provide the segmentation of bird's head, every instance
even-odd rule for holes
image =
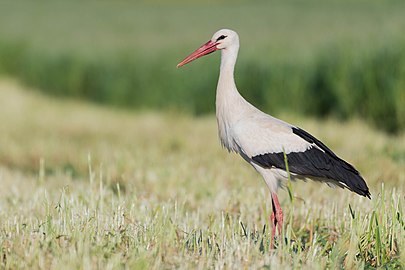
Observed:
[[[217,50],[228,49],[226,48],[231,47],[235,45],[239,45],[239,39],[238,34],[234,31],[227,29],[221,29],[214,34],[210,41],[215,42]]]
[[[218,50],[225,50],[236,47],[237,49],[239,46],[239,39],[238,34],[234,31],[227,29],[221,29],[215,33],[211,39],[196,50],[177,65],[178,68],[194,60]]]

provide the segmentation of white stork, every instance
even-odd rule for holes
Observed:
[[[288,178],[284,156],[286,154],[291,179],[311,179],[348,189],[360,195],[370,198],[370,193],[366,183],[357,170],[351,165],[334,154],[326,145],[304,130],[268,115],[256,108],[244,99],[237,90],[234,79],[234,70],[239,48],[239,38],[236,32],[226,29],[222,29],[215,33],[211,39],[178,64],[178,68],[198,58],[221,49],[221,61],[219,78],[216,95],[216,116],[221,144],[231,152],[235,152],[239,154],[259,172],[264,179],[271,193],[272,203],[272,213],[270,217],[272,228],[271,248],[274,248],[274,241],[276,226],[281,237],[283,214],[276,194],[277,190]]]

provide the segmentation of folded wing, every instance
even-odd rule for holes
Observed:
[[[303,177],[314,178],[327,181],[332,180],[336,181],[338,185],[343,186],[360,195],[370,198],[370,192],[364,180],[358,171],[350,164],[340,158],[325,145],[309,133],[301,129],[274,118],[265,118],[254,121],[247,121],[236,126],[235,133],[236,142],[239,146],[244,155],[248,156],[253,162],[265,168],[277,168],[286,170],[286,165],[284,155],[286,155],[290,172]]]

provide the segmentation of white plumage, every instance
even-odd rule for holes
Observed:
[[[301,129],[268,115],[256,108],[244,99],[237,90],[234,79],[234,70],[239,48],[239,38],[236,32],[226,29],[222,29],[215,33],[210,40],[177,65],[179,67],[217,50],[221,50],[221,63],[216,95],[216,114],[221,144],[229,150],[238,153],[261,174],[270,190],[272,198],[273,212],[270,218],[273,225],[272,232],[272,240],[274,237],[277,224],[281,235],[283,216],[276,193],[278,188],[287,177],[284,154],[286,154],[290,171],[292,178],[309,178],[347,188],[361,195],[371,197],[367,185],[356,169],[351,165],[338,157],[327,147],[313,136]]]

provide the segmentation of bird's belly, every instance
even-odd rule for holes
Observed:
[[[250,162],[250,163],[263,178],[266,184],[270,190],[271,192],[275,192],[279,189],[277,188],[284,186],[283,182],[289,178],[287,178],[287,174],[285,171],[275,168],[264,168],[252,162]]]
[[[286,171],[282,169],[276,168],[264,168],[257,164],[252,161],[248,161],[256,170],[263,178],[270,191],[275,192],[281,187],[282,188],[286,187],[287,182],[289,179],[293,181],[300,180],[306,180],[306,178],[304,177],[300,177],[300,176],[290,172],[290,178]],[[244,159],[246,159],[245,156]]]

